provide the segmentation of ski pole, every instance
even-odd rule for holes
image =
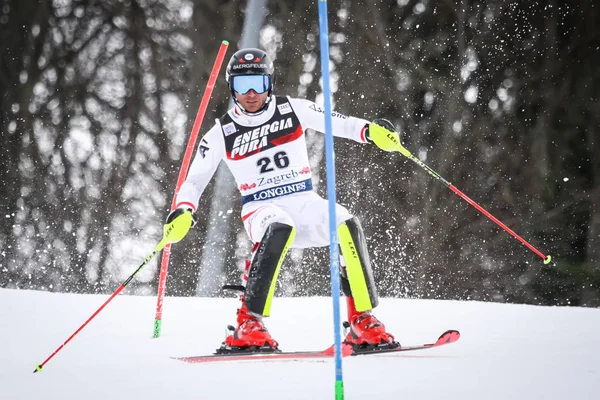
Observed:
[[[223,40],[220,47],[204,93],[199,108],[186,149],[176,185],[175,193],[172,200],[171,210],[174,210],[176,203],[176,196],[187,174],[200,127],[202,122],[220,70],[223,61],[229,44],[227,40]],[[162,325],[162,308],[164,299],[171,249],[170,245],[167,243],[162,254],[157,295],[157,301],[155,318],[153,332],[153,338],[159,338]]]
[[[106,305],[112,301],[129,283],[139,272],[145,266],[150,262],[152,258],[168,244],[178,242],[186,235],[190,228],[192,223],[192,214],[190,210],[178,218],[184,218],[180,224],[179,220],[176,226],[174,221],[170,225],[165,225],[163,238],[153,251],[141,264],[120,286],[81,326],[47,358],[40,364],[37,365],[33,373],[41,371],[45,364],[51,359],[60,351],[93,319],[104,309]],[[189,225],[187,222],[189,219]]]
[[[397,150],[427,172],[433,177],[443,184],[466,201],[510,234],[521,242],[532,251],[544,260],[544,264],[549,264],[551,261],[551,255],[545,255],[504,224],[479,205],[474,201],[445,179],[409,151],[400,143]]]

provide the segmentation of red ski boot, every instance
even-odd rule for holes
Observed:
[[[271,336],[262,322],[262,319],[251,314],[242,298],[242,307],[237,312],[237,319],[238,327],[234,329],[232,334],[228,336],[222,346],[218,351],[220,353],[243,352],[278,352],[278,344]]]
[[[345,343],[351,344],[355,348],[384,347],[394,348],[401,345],[395,341],[394,336],[386,332],[385,326],[376,317],[372,315],[370,311],[360,312],[356,311],[352,297],[347,297],[349,321],[343,325],[347,328],[347,332]]]

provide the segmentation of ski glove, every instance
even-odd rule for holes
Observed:
[[[191,227],[195,225],[198,219],[197,217],[190,208],[179,208],[169,213],[164,228],[164,236],[168,241],[170,243],[174,243],[178,242],[184,238]]]
[[[185,208],[181,207],[171,211],[167,217],[166,222],[168,224],[172,222],[181,215],[185,213],[187,211],[189,211],[192,215],[191,227],[192,227],[198,222],[198,218],[196,214],[194,214],[192,209],[190,208]]]
[[[367,141],[372,142],[382,150],[391,152],[396,151],[400,152],[408,157],[409,152],[402,146],[399,135],[395,130],[394,125],[389,121],[385,119],[376,119],[366,127],[366,137]]]

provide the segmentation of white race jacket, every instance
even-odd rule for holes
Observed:
[[[238,107],[234,107],[213,126],[200,141],[198,150],[185,181],[177,194],[176,207],[188,207],[196,210],[200,197],[222,159],[226,162],[235,179],[244,203],[269,199],[303,191],[312,190],[312,173],[310,168],[304,131],[310,129],[321,132],[325,132],[324,110],[311,101],[280,96],[273,96],[266,110],[256,115],[244,114]],[[332,131],[335,136],[348,138],[365,144],[365,128],[369,121],[332,112]]]

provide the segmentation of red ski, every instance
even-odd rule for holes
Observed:
[[[435,343],[416,345],[402,346],[394,348],[378,348],[356,349],[352,352],[351,356],[368,355],[387,353],[409,351],[421,350],[428,349],[454,343],[460,339],[460,332],[456,330],[448,330],[441,335]]]
[[[331,358],[334,356],[334,345],[324,350],[320,351],[281,352],[267,353],[253,353],[243,354],[237,353],[205,355],[201,356],[179,357],[173,357],[171,358],[190,363],[201,363],[227,361],[247,361],[270,360],[301,359],[308,359]],[[342,350],[343,358],[352,354],[352,348],[344,346]]]
[[[174,359],[190,363],[201,363],[231,361],[252,361],[298,359],[296,360],[309,359],[322,359],[333,358],[334,354],[334,345],[324,350],[319,351],[284,352],[264,353],[249,353],[245,354],[241,353],[219,354],[182,357],[171,357]],[[396,352],[420,350],[428,349],[456,342],[460,337],[460,333],[455,330],[448,330],[441,335],[435,343],[418,345],[404,346],[393,348],[377,348],[355,349],[349,344],[342,344],[342,357],[378,354]]]

